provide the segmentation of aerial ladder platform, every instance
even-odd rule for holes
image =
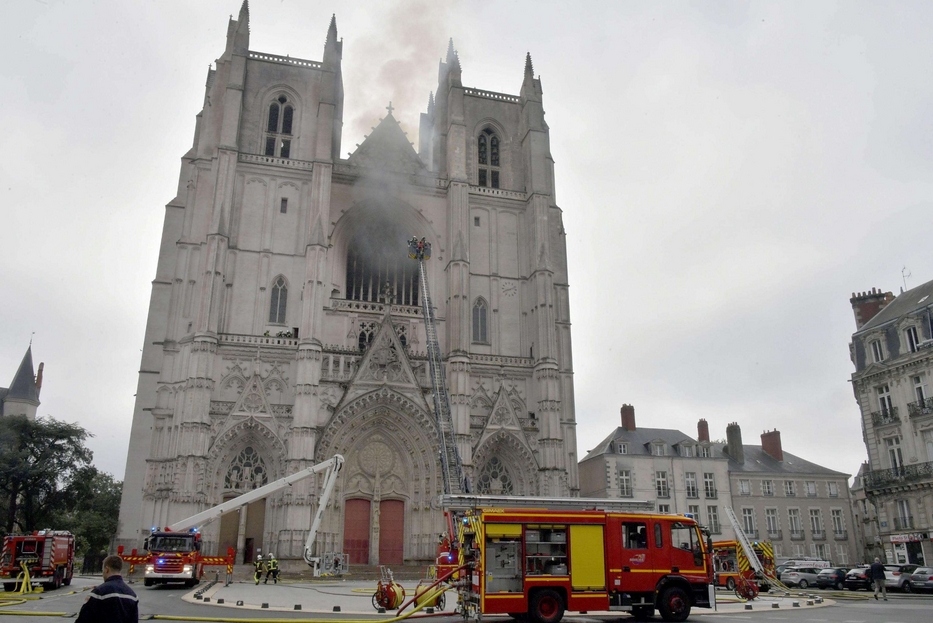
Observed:
[[[455,438],[455,433],[452,421],[450,402],[445,373],[437,335],[436,320],[427,277],[426,262],[431,256],[431,243],[422,238],[413,237],[408,243],[409,258],[417,260],[419,264],[419,277],[421,292],[422,311],[425,323],[429,367],[433,393],[433,399],[439,446],[439,456],[442,469],[444,495],[471,493],[469,482],[464,471]]]

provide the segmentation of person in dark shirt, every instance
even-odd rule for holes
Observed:
[[[877,601],[879,589],[882,592],[884,600],[888,601],[885,582],[885,568],[878,557],[876,557],[874,563],[871,564],[870,569],[870,576],[873,582],[874,588],[874,596]]]
[[[123,566],[123,560],[118,555],[110,555],[103,560],[103,577],[105,581],[92,589],[90,594],[81,609],[75,623],[96,623],[100,622],[117,623],[138,623],[138,599],[135,593],[123,580],[120,574]]]

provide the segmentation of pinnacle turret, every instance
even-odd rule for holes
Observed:
[[[532,78],[533,80],[534,73],[531,55],[530,56],[530,52],[526,52],[526,57],[524,73],[526,79]]]
[[[337,42],[337,32],[336,17],[333,13],[329,26],[325,43],[325,48],[328,46]]]
[[[238,22],[245,25],[248,32],[249,28],[249,9],[248,0],[244,0],[241,6],[238,17]]]

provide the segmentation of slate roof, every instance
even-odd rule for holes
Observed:
[[[25,355],[15,375],[6,395],[3,400],[10,399],[25,400],[38,402],[38,392],[35,385],[35,375],[32,358],[31,345],[27,350]]]
[[[729,457],[729,471],[753,474],[819,475],[847,477],[851,475],[826,468],[801,458],[783,450],[784,461],[778,461],[765,453],[761,446],[743,444],[745,461],[741,464]],[[712,444],[716,449],[715,456],[729,456],[723,452],[724,443],[719,442]]]
[[[696,440],[678,430],[653,428],[644,428],[638,427],[633,431],[626,430],[621,427],[617,427],[614,432],[602,441],[583,458],[584,461],[600,455],[614,452],[609,452],[611,443],[615,441],[624,441],[628,443],[628,454],[639,455],[651,455],[650,446],[645,446],[651,442],[660,440],[672,447],[685,441],[696,444]]]
[[[933,281],[930,281],[899,295],[881,311],[858,330],[855,335],[866,332],[917,310],[933,306]]]

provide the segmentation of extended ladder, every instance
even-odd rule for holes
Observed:
[[[434,407],[440,448],[439,452],[443,478],[444,494],[470,493],[470,488],[464,472],[454,436],[449,395],[437,335],[435,314],[429,291],[425,260],[430,258],[430,244],[423,241],[419,243],[413,239],[409,243],[409,257],[418,260],[419,264],[422,309],[427,338],[428,361],[432,385]]]
[[[736,535],[736,539],[742,548],[749,564],[755,571],[757,577],[762,579],[774,588],[786,591],[788,587],[783,584],[777,578],[773,577],[766,572],[743,528],[739,523],[731,507],[725,507],[726,513]]]

